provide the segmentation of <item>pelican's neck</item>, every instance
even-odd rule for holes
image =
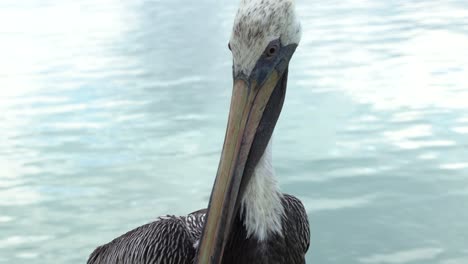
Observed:
[[[272,163],[271,138],[263,155],[255,168],[251,179],[247,186],[244,194],[242,198],[241,211],[247,233],[247,237],[253,236],[262,242],[269,236],[276,233],[281,235],[282,231],[282,218],[284,213],[284,209],[282,203],[282,193],[280,192],[278,184],[275,178]]]

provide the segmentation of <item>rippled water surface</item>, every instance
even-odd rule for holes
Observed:
[[[166,213],[184,214],[206,206],[218,163],[224,133],[231,90],[231,56],[226,47],[238,1],[192,0],[151,1],[133,0],[26,1],[2,0],[0,4],[0,263],[84,263],[93,248],[124,232]],[[297,195],[305,204],[310,217],[312,238],[308,263],[367,264],[393,264],[414,263],[467,264],[468,258],[468,1],[401,0],[397,1],[319,1],[297,0],[303,26],[303,38],[290,67],[290,80],[284,109],[276,130],[273,149],[275,166],[283,191]]]

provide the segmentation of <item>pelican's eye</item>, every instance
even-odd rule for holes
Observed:
[[[267,58],[271,58],[275,56],[278,52],[280,47],[279,48],[279,44],[275,41],[271,43],[270,43],[266,49],[265,51],[265,55]]]

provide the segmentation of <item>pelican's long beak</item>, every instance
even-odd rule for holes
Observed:
[[[243,191],[251,176],[256,165],[263,153],[270,139],[283,104],[287,82],[287,70],[289,61],[297,46],[293,44],[281,48],[281,51],[273,61],[261,57],[249,78],[234,76],[234,83],[226,134],[220,161],[208,208],[208,214],[198,251],[197,264],[221,263],[225,247],[229,237],[233,221],[237,214]]]

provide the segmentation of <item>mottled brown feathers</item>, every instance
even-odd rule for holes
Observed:
[[[206,210],[201,210],[184,217],[168,216],[162,217],[155,221],[132,230],[104,245],[97,248],[88,259],[87,264],[193,264],[196,252],[196,248],[205,220]],[[305,255],[309,246],[309,226],[305,209],[298,198],[284,193],[282,201],[285,212],[282,220],[283,234],[277,234],[264,241],[259,241],[253,237],[247,238],[247,233],[242,218],[239,213],[234,226],[233,234],[225,250],[224,264],[301,264],[305,263]]]

